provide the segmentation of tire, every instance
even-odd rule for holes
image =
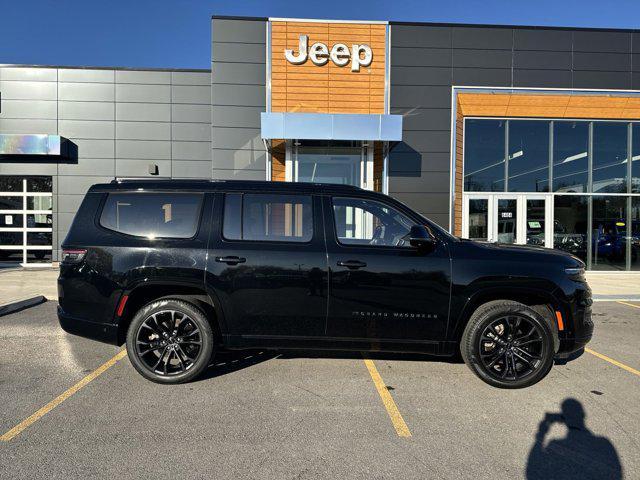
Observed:
[[[128,356],[133,366],[142,376],[156,383],[175,384],[188,382],[196,378],[207,368],[214,353],[215,344],[212,329],[204,313],[191,303],[176,299],[166,298],[149,303],[137,312],[128,329],[126,341]]]
[[[508,300],[498,300],[481,305],[472,315],[464,330],[461,340],[460,348],[463,359],[469,368],[483,381],[498,388],[524,388],[535,384],[547,375],[553,365],[554,355],[554,329],[549,320],[524,304]]]

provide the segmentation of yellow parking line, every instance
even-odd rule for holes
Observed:
[[[369,359],[365,359],[364,362],[370,374],[376,388],[386,409],[389,416],[398,435],[402,437],[411,437],[411,433],[386,386],[379,373],[373,361]]]
[[[41,408],[33,414],[5,433],[0,437],[0,441],[8,442],[38,420],[88,384],[115,364],[126,355],[126,349],[123,349],[117,354],[64,392]]]
[[[640,376],[640,371],[626,365],[611,358],[607,356],[592,350],[588,348],[585,348],[585,351],[599,358],[612,364],[633,374]]]
[[[640,308],[640,305],[637,305],[633,304],[623,301],[619,301],[616,303],[618,303],[632,307],[636,308]]]

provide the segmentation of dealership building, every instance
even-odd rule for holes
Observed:
[[[60,245],[89,185],[114,179],[149,178],[238,179],[344,183],[390,194],[459,237],[558,248],[582,257],[590,270],[640,272],[640,31],[600,29],[225,17],[212,17],[211,70],[186,70],[0,65],[0,261],[42,266],[58,260]]]

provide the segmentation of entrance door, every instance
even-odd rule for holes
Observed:
[[[553,217],[551,196],[543,194],[465,194],[463,206],[463,237],[475,240],[488,241],[509,244],[522,244],[542,246],[553,248]]]
[[[53,238],[52,211],[52,177],[34,177],[0,176],[0,262],[20,264],[24,266],[41,265],[50,265],[52,261],[52,242]]]
[[[374,184],[373,179],[373,149],[366,142],[354,141],[323,141],[298,140],[288,142],[286,156],[286,181],[343,184],[356,186],[373,191]]]

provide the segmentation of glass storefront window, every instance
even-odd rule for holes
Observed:
[[[593,193],[623,193],[627,191],[627,138],[628,124],[623,122],[593,122]]]
[[[555,121],[553,127],[553,191],[559,192],[585,193],[588,189],[588,158],[589,122],[569,121]]]
[[[631,190],[632,193],[640,193],[640,123],[634,123],[632,127],[632,165],[631,169],[632,173]]]
[[[315,182],[341,184],[345,184],[357,186],[361,186],[361,168],[363,149],[361,145],[353,146],[351,142],[318,142],[304,141],[297,148],[297,173],[296,180],[300,182]]]
[[[631,224],[631,234],[628,240],[631,242],[630,253],[631,270],[640,270],[640,197],[632,197],[631,202],[630,220]]]
[[[545,246],[545,199],[526,199],[526,243],[530,245]]]
[[[465,124],[464,140],[465,144],[464,167],[464,190],[469,191],[504,191],[505,161],[505,120],[486,120],[466,119]]]
[[[517,242],[517,199],[498,199],[498,218],[497,223],[498,230],[497,237],[498,243],[503,243],[512,244]]]
[[[592,270],[626,270],[627,215],[627,197],[619,196],[603,197],[594,195],[592,210],[593,214],[592,223]]]
[[[553,242],[554,248],[566,251],[578,257],[586,263],[587,259],[587,235],[588,213],[588,197],[584,196],[566,195],[556,195],[554,198],[554,227]]]
[[[470,199],[468,205],[468,238],[475,240],[488,240],[488,199]]]
[[[509,192],[549,192],[549,134],[550,122],[544,121],[510,120],[508,131],[508,179],[507,186]]]

